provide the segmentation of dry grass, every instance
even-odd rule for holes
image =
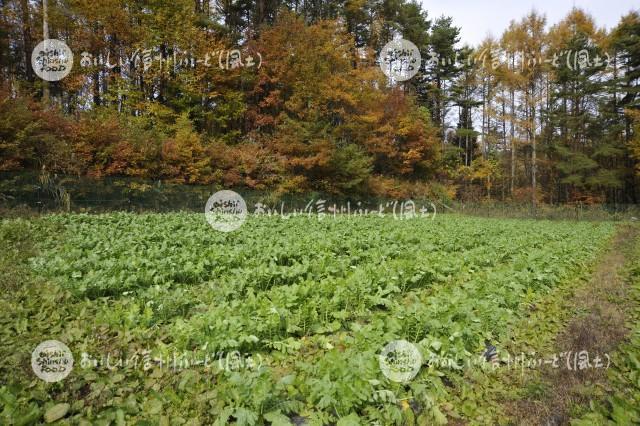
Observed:
[[[580,313],[569,322],[562,333],[556,338],[557,353],[587,351],[591,358],[598,354],[602,356],[613,351],[628,335],[629,331],[625,324],[628,305],[626,296],[627,286],[621,274],[626,260],[625,253],[639,233],[637,228],[624,227],[616,238],[611,249],[602,259],[587,285],[576,291],[571,303]],[[541,377],[542,385],[546,391],[542,398],[517,401],[508,408],[509,414],[520,425],[568,425],[572,411],[579,407],[585,407],[594,396],[594,390],[608,391],[606,368],[595,368],[580,370],[547,367],[543,369]]]

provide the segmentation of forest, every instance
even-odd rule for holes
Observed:
[[[419,3],[402,0],[279,1],[183,0],[0,0],[0,172],[40,171],[98,179],[113,176],[264,191],[278,195],[316,191],[329,194],[398,197],[440,196],[469,201],[501,200],[540,203],[630,204],[638,202],[640,163],[640,12],[626,10],[615,28],[603,29],[588,12],[575,8],[559,22],[547,22],[545,15],[534,10],[511,23],[500,35],[473,47],[460,43],[460,29],[449,16],[433,16]],[[59,81],[46,81],[35,75],[31,53],[42,38],[63,40],[74,53],[72,72]],[[414,43],[422,57],[415,77],[399,83],[381,72],[379,52],[388,41],[401,37]]]

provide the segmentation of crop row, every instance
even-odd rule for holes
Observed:
[[[426,361],[431,354],[461,360],[481,353],[486,339],[500,345],[511,325],[529,313],[529,306],[560,283],[566,282],[581,273],[607,242],[614,228],[609,224],[474,219],[451,216],[428,220],[394,220],[390,218],[311,219],[302,217],[287,219],[251,217],[239,231],[227,235],[210,229],[200,214],[142,215],[112,214],[50,216],[62,234],[41,241],[41,254],[31,262],[37,272],[71,290],[77,299],[88,298],[105,305],[95,320],[117,330],[144,331],[157,334],[158,352],[203,350],[260,354],[265,364],[256,371],[214,371],[215,390],[210,415],[223,423],[228,419],[250,424],[297,413],[316,423],[361,418],[386,424],[404,420],[408,413],[398,401],[414,400],[431,423],[443,417],[437,403],[447,394],[447,385],[458,373],[427,364],[408,386],[389,382],[380,372],[376,356],[388,341],[402,338],[417,343]],[[139,349],[135,341],[126,341],[128,351]],[[193,372],[193,380],[202,382],[208,379]]]

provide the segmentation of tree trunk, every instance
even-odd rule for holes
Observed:
[[[536,159],[537,154],[536,147],[535,123],[535,121],[532,121],[532,193],[533,191],[532,198],[532,203],[534,214],[536,213],[537,201],[536,197],[537,193],[537,184],[536,180],[537,176],[536,177],[537,167]]]
[[[535,122],[536,118],[536,98],[535,96],[536,90],[535,80],[531,89],[531,108],[532,106],[531,115],[531,132],[532,154],[532,164],[531,168],[532,178],[532,204],[534,216],[536,215],[537,201],[537,157],[536,134],[536,126]]]
[[[468,132],[467,135],[465,137],[465,166],[469,166],[469,137]]]
[[[511,89],[511,118],[510,133],[511,143],[510,141],[511,149],[511,158],[510,189],[510,193],[513,197],[515,182],[516,156],[515,130],[515,93],[513,89]]]
[[[22,17],[22,27],[23,49],[25,64],[25,69],[26,79],[30,82],[32,82],[34,78],[33,75],[33,70],[31,64],[31,54],[32,44],[31,35],[30,20],[29,7],[28,0],[21,0],[20,2]]]
[[[43,39],[45,40],[49,39],[48,16],[48,0],[42,0],[43,18]],[[43,80],[43,100],[47,105],[49,101],[49,85],[47,80]]]

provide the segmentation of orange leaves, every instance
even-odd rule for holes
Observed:
[[[302,19],[291,13],[283,13],[275,26],[264,31],[257,43],[256,49],[261,52],[264,58],[264,64],[259,71],[252,93],[257,102],[248,115],[253,120],[252,124],[265,130],[273,130],[286,117],[315,122],[332,119],[328,117],[339,111],[342,117],[356,104],[352,93],[356,88],[350,77],[352,54],[348,49],[352,42],[335,21],[328,21],[309,26],[305,25]],[[270,129],[264,129],[265,125],[271,125]]]
[[[30,166],[42,152],[47,164],[55,163],[63,171],[96,176],[115,175],[143,177],[185,183],[218,183],[230,187],[242,186],[279,192],[311,190],[348,194],[364,191],[372,173],[413,181],[430,178],[438,156],[436,137],[428,117],[401,88],[391,88],[376,64],[372,47],[359,48],[341,20],[320,21],[310,25],[294,13],[282,12],[276,25],[262,27],[258,38],[236,46],[243,51],[260,52],[263,66],[223,71],[215,65],[217,58],[209,58],[213,66],[182,67],[178,72],[161,68],[157,60],[147,71],[119,69],[107,71],[98,66],[85,68],[85,80],[72,76],[65,89],[72,97],[80,94],[95,102],[75,119],[58,112],[38,112],[37,129],[17,148],[13,145],[0,152],[4,167]],[[171,5],[150,5],[147,10],[134,9],[109,15],[109,8],[99,7],[94,11],[100,22],[96,30],[73,26],[70,40],[85,40],[76,45],[97,55],[111,54],[110,63],[116,63],[118,55],[132,54],[127,49],[152,49],[151,54],[164,56],[182,52],[201,60],[211,51],[229,48],[233,41],[226,35],[190,26],[193,13],[182,7],[186,0],[178,0]],[[91,3],[85,0],[78,0],[78,16],[89,14]],[[26,127],[36,114],[28,114],[15,128]],[[128,29],[128,19],[140,19],[139,25]],[[168,32],[158,32],[158,28],[173,25]],[[144,24],[149,33],[135,31]],[[14,150],[25,154],[20,156],[8,152]]]
[[[415,106],[410,98],[398,90],[389,93],[383,102],[369,106],[375,112],[365,117],[364,123],[372,124],[373,129],[368,132],[373,136],[367,138],[364,143],[367,148],[376,158],[376,171],[386,174],[416,177],[427,177],[429,169],[435,168],[439,159],[438,140],[435,129],[431,124],[428,112]],[[370,122],[375,116],[376,122]]]

